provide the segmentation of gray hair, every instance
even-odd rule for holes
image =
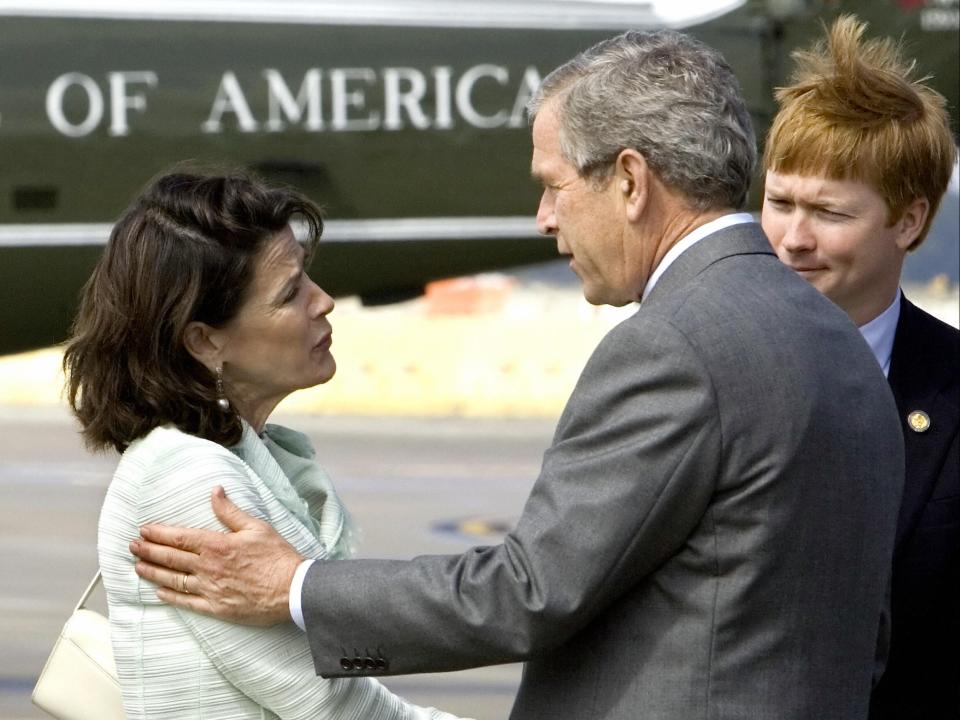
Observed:
[[[606,182],[612,173],[612,163],[623,149],[631,148],[642,154],[650,167],[665,184],[683,193],[696,210],[743,207],[757,156],[752,124],[734,74],[720,53],[687,35],[669,29],[653,32],[631,31],[597,44],[548,74],[527,105],[531,125],[545,101],[556,99],[561,154],[583,176]]]

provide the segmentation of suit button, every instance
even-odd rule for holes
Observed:
[[[364,668],[367,670],[376,670],[376,664],[375,659],[369,656],[364,659]]]
[[[364,661],[362,657],[358,656],[354,658],[353,663],[354,669],[361,672],[364,668]]]
[[[340,662],[341,668],[345,671],[350,671],[354,670],[352,661],[346,657],[341,657]]]
[[[375,666],[376,670],[381,671],[386,671],[388,667],[388,663],[385,658],[381,657],[375,658]]]

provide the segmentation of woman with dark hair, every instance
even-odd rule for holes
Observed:
[[[306,275],[305,267],[322,231],[321,212],[312,202],[292,190],[268,187],[243,175],[211,176],[175,172],[153,182],[121,217],[85,290],[64,360],[70,402],[91,448],[113,447],[123,454],[104,502],[99,524],[98,551],[108,601],[114,652],[127,716],[133,718],[253,718],[448,719],[454,716],[408,704],[371,678],[329,680],[316,677],[306,636],[292,623],[268,628],[240,626],[174,608],[158,600],[155,586],[138,578],[128,546],[143,524],[157,522],[224,530],[209,506],[211,490],[219,485],[247,512],[271,524],[306,557],[338,559],[352,553],[350,522],[305,436],[265,421],[277,404],[292,391],[327,382],[335,372],[329,319],[334,301]],[[291,220],[306,228],[305,242],[296,241]]]

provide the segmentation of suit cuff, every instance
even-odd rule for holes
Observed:
[[[289,595],[289,608],[291,617],[294,622],[301,630],[306,631],[305,623],[301,601],[302,589],[307,572],[316,559],[306,559],[300,563],[292,579]]]

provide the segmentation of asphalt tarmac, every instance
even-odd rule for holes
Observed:
[[[347,418],[289,414],[275,420],[307,432],[363,532],[360,557],[405,558],[427,553],[458,553],[474,545],[496,543],[519,515],[553,431],[553,421]],[[62,408],[31,408],[0,405],[0,586],[0,719],[13,720],[47,717],[30,703],[29,694],[61,627],[96,568],[96,525],[100,504],[116,462],[116,455],[92,455],[84,449],[73,422]],[[480,720],[497,720],[507,717],[520,675],[520,665],[508,665],[462,672],[390,678],[385,683],[396,692],[416,702]],[[102,596],[93,603],[103,609]]]

